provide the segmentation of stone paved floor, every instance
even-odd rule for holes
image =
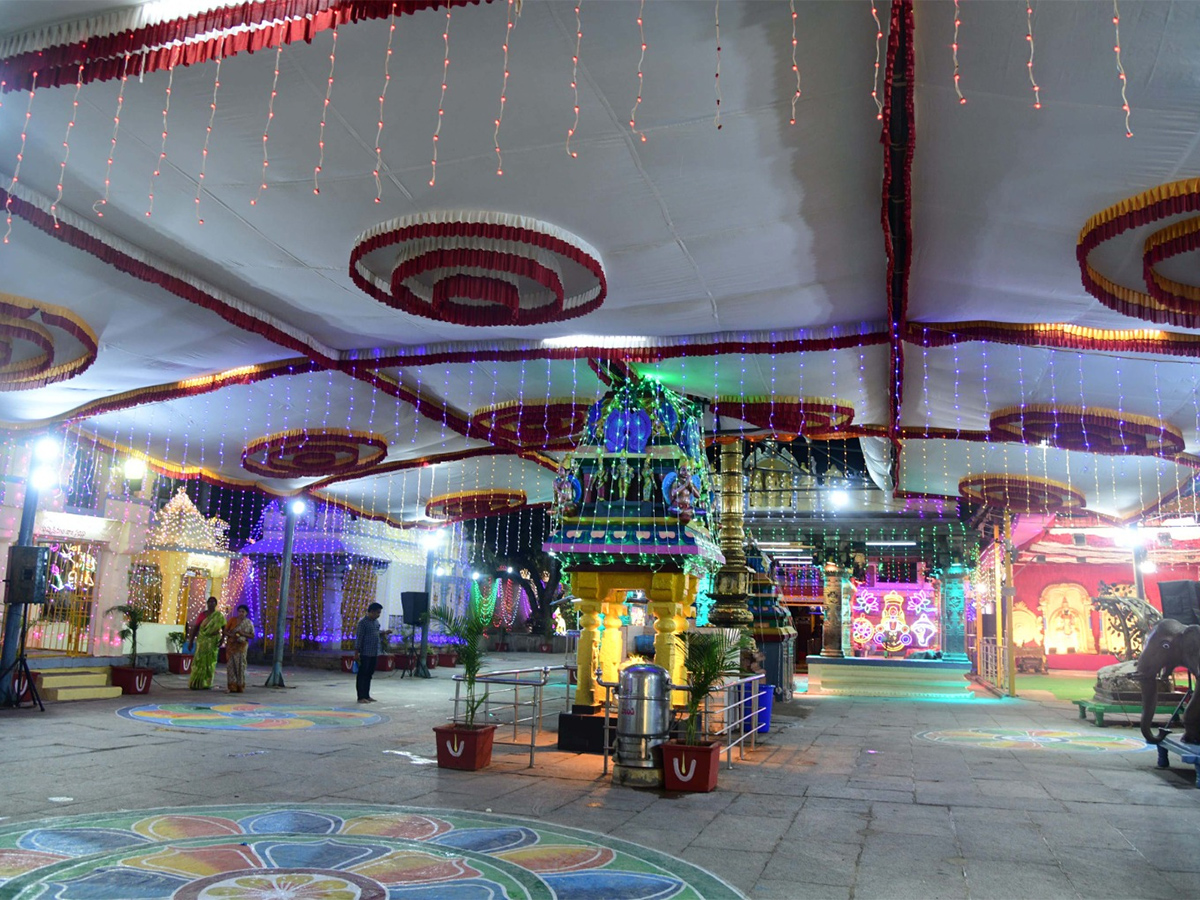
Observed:
[[[159,675],[150,697],[49,705],[45,713],[27,709],[0,711],[3,763],[0,827],[41,818],[148,808],[247,803],[350,802],[490,812],[605,833],[691,861],[754,898],[1167,898],[1200,896],[1200,798],[1190,767],[1158,771],[1154,752],[1138,748],[1137,730],[1080,722],[1075,707],[1059,701],[977,699],[956,703],[801,696],[778,709],[771,734],[731,770],[722,769],[716,793],[674,796],[612,786],[601,774],[600,757],[543,750],[531,769],[524,750],[498,745],[493,766],[484,773],[458,773],[427,764],[435,749],[430,727],[445,718],[453,691],[446,669],[426,681],[377,674],[374,706],[355,706],[352,675],[307,670],[287,671],[287,690],[262,689],[265,671],[252,669],[242,700],[252,703],[330,704],[377,713],[387,721],[357,728],[208,732],[122,718],[115,711],[140,703],[221,702],[225,694],[196,695],[179,676]],[[493,657],[492,667],[542,664],[544,656]],[[1010,740],[995,744],[993,730],[967,744],[969,729],[1004,729]],[[954,732],[942,743],[919,736],[931,731]],[[1022,742],[1011,739],[1018,732],[1042,732]],[[1064,731],[1090,743],[1062,743]]]

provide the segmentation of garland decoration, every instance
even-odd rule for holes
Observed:
[[[334,428],[284,431],[258,439],[247,445],[242,454],[242,466],[249,471],[266,477],[283,478],[318,477],[343,474],[366,468],[382,460],[387,455],[387,441],[382,435]]]
[[[95,362],[98,351],[98,340],[86,322],[67,309],[9,294],[0,293],[0,391],[30,390],[72,378],[82,373]],[[56,365],[56,341],[51,329],[63,332],[81,345],[81,351],[75,356]]]
[[[573,234],[535,219],[498,212],[430,212],[387,221],[359,235],[350,257],[350,278],[365,292],[386,304],[415,315],[467,326],[530,325],[562,321],[586,314],[602,306],[607,293],[606,277],[597,251]]]
[[[958,485],[960,495],[970,501],[988,506],[1007,509],[1012,512],[1031,514],[1046,514],[1072,509],[1083,509],[1087,504],[1082,494],[1068,485],[1050,479],[1006,473],[986,473],[964,477]]]
[[[779,432],[816,437],[835,432],[850,424],[855,414],[853,407],[825,397],[753,397],[723,396],[715,399],[712,410],[715,415],[738,419],[762,428],[769,428]]]
[[[459,521],[496,515],[513,511],[526,505],[527,497],[525,491],[501,489],[463,491],[432,497],[425,506],[426,517],[451,521]]]
[[[496,608],[500,584],[500,579],[491,579],[486,597],[480,588],[479,579],[471,582],[471,600],[474,607],[480,610],[481,618],[491,621]]]
[[[472,414],[471,425],[491,435],[499,433],[507,437],[517,446],[548,450],[572,450],[585,426],[590,404],[581,403],[568,398],[554,398],[543,401],[514,401],[482,407]]]
[[[1180,430],[1162,420],[1096,407],[1056,406],[1045,403],[1002,408],[991,415],[991,430],[997,438],[1015,438],[1029,444],[1045,443],[1061,449],[1110,454],[1134,454],[1173,457],[1184,450],[1184,438]]]

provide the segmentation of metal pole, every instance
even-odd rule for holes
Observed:
[[[22,639],[22,616],[24,604],[9,603],[10,581],[6,578],[4,592],[5,605],[3,649],[0,653],[0,693],[0,707],[13,707],[19,701],[14,688],[19,645]],[[27,476],[22,513],[16,546],[31,546],[39,496],[39,492]],[[8,573],[10,580],[13,573]]]
[[[1004,626],[1003,656],[1009,696],[1016,697],[1014,646],[1013,635],[1013,608],[1016,594],[1014,581],[1013,564],[1014,549],[1012,539],[1011,513],[1006,509],[1004,515],[1004,539],[1005,585],[1002,598]]]
[[[264,686],[286,688],[282,670],[284,631],[286,626],[287,606],[290,592],[290,588],[293,547],[297,516],[290,501],[285,503],[285,525],[283,551],[281,566],[280,591],[274,641],[272,670]]]
[[[436,549],[427,549],[425,587],[427,612],[421,623],[421,638],[420,649],[414,672],[415,677],[432,678],[428,668],[428,637],[429,611],[433,605],[433,584]]]
[[[1135,591],[1137,598],[1144,601],[1146,597],[1144,578],[1142,567],[1142,563],[1147,559],[1147,550],[1142,544],[1138,543],[1132,547],[1132,562],[1134,579]]]

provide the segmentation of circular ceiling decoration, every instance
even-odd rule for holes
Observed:
[[[597,251],[571,233],[532,218],[495,212],[448,211],[425,213],[384,222],[359,236],[350,256],[350,277],[361,289],[382,302],[409,313],[456,324],[474,326],[531,325],[568,320],[598,309],[607,295],[607,282]]]
[[[748,397],[718,397],[713,407],[714,414],[739,419],[759,427],[813,437],[838,430],[850,424],[855,414],[853,407],[825,397]]]
[[[472,424],[487,430],[489,434],[497,433],[510,439],[519,446],[547,450],[569,450],[573,448],[586,423],[590,404],[576,402],[568,398],[540,401],[514,401],[481,408],[472,416]]]
[[[513,511],[525,505],[527,497],[524,491],[498,489],[465,491],[442,495],[429,499],[424,513],[430,518],[454,521],[479,518]]]
[[[1005,508],[1013,512],[1032,514],[1045,514],[1071,509],[1083,508],[1086,504],[1084,495],[1068,485],[1047,479],[1007,473],[971,475],[959,481],[959,495],[970,501],[993,507]]]
[[[1102,408],[1060,407],[1042,404],[1009,407],[993,412],[990,422],[993,433],[1032,444],[1044,443],[1062,449],[1111,454],[1157,455],[1171,457],[1183,451],[1184,439],[1180,430],[1160,420]]]
[[[1200,179],[1190,179],[1162,185],[1129,198],[1092,216],[1081,230],[1077,245],[1077,257],[1085,289],[1105,305],[1121,313],[1155,322],[1185,327],[1200,327],[1200,287],[1176,282],[1161,275],[1155,268],[1158,263],[1200,247],[1200,218],[1177,221],[1149,235],[1143,244],[1143,277],[1148,291],[1135,290],[1116,283],[1097,271],[1089,262],[1090,253],[1101,244],[1127,231],[1185,213],[1200,211]]]
[[[98,348],[97,338],[85,322],[67,309],[0,292],[0,391],[16,391],[33,389],[72,378],[86,370],[96,359]],[[75,353],[65,361],[58,361],[61,353]],[[77,352],[67,349],[72,344],[77,344]]]
[[[245,469],[261,476],[278,478],[323,477],[343,474],[367,467],[382,460],[387,454],[387,440],[380,435],[343,429],[320,429],[316,430],[282,432],[264,437],[250,443],[243,452],[242,463]]]

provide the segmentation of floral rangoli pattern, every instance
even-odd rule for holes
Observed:
[[[1147,746],[1143,741],[1108,733],[1088,733],[1060,730],[993,727],[920,732],[917,737],[931,742],[991,749],[1016,750],[1041,750],[1063,752],[1129,752],[1146,750]]]
[[[345,708],[280,704],[261,704],[238,701],[222,703],[183,703],[151,704],[124,708],[118,711],[119,716],[136,721],[162,726],[201,729],[262,731],[269,730],[325,729],[370,726],[386,721],[385,717],[365,711]]]
[[[236,806],[134,811],[9,824],[0,830],[0,895],[15,900],[313,900],[649,900],[713,900],[743,897],[737,890],[698,867],[662,853],[602,835],[540,822],[471,812],[380,806],[326,805]]]

